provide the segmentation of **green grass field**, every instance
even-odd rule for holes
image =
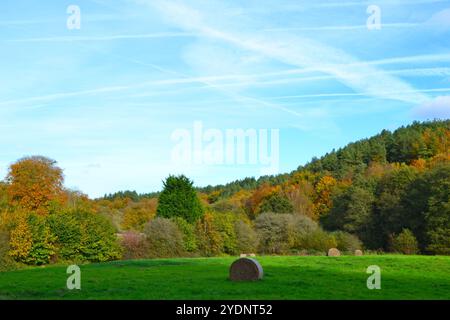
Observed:
[[[9,272],[0,273],[0,299],[181,299],[185,300],[194,299],[450,299],[450,257],[436,256],[406,256],[390,255],[376,256],[359,257],[347,256],[337,257],[291,256],[285,257],[271,256],[257,257],[264,269],[264,279],[257,282],[232,282],[228,280],[228,268],[235,258],[231,257],[214,258],[137,260],[85,265],[81,266],[81,290],[69,291],[66,287],[66,266],[52,266],[32,268]],[[367,277],[366,268],[370,265],[378,265],[381,269],[381,290],[369,290],[366,286]]]

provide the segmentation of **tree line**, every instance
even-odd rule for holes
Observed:
[[[11,165],[4,181],[0,183],[0,269],[8,269],[23,265],[38,265],[64,261],[97,262],[126,258],[145,258],[149,257],[234,255],[242,253],[283,254],[324,254],[332,246],[348,252],[358,249],[387,252],[434,254],[450,254],[450,176],[449,153],[450,120],[415,123],[392,132],[385,130],[376,136],[353,143],[318,158],[290,173],[274,176],[247,178],[224,185],[196,188],[191,180],[184,176],[169,176],[164,182],[161,192],[141,195],[133,191],[123,191],[93,200],[83,194],[65,188],[62,171],[53,160],[40,156],[26,157]]]

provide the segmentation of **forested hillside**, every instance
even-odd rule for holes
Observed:
[[[193,181],[183,176],[169,176],[160,192],[140,195],[133,191],[122,191],[93,201],[83,194],[65,189],[62,170],[50,159],[38,156],[22,158],[10,166],[7,177],[0,184],[0,270],[25,265],[38,265],[64,261],[78,261],[82,262],[151,257],[232,255],[254,252],[265,254],[324,254],[329,248],[336,247],[347,253],[359,249],[389,252],[433,254],[450,254],[450,120],[411,124],[391,132],[385,130],[373,137],[355,142],[318,158],[288,174],[243,179],[224,185],[194,188]]]
[[[231,213],[244,216],[252,221],[263,212],[292,213],[309,217],[330,231],[341,230],[358,236],[363,242],[366,248],[393,251],[393,238],[404,230],[403,235],[414,235],[422,252],[448,254],[450,245],[450,220],[449,197],[450,169],[449,164],[450,120],[444,121],[416,122],[408,126],[399,128],[393,132],[384,130],[378,135],[352,143],[338,150],[334,150],[320,158],[315,158],[309,163],[288,174],[238,180],[225,185],[209,186],[197,189],[206,207],[213,213]],[[117,194],[106,199],[113,201],[125,201],[123,195]]]

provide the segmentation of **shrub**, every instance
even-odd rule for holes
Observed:
[[[362,249],[362,244],[360,240],[356,236],[346,232],[342,231],[337,231],[332,233],[332,234],[336,240],[337,243],[336,248],[343,252],[353,252],[358,249]]]
[[[292,245],[294,240],[291,232],[293,215],[289,214],[263,213],[256,218],[255,223],[255,227],[258,235],[259,243],[259,251],[263,253],[276,254],[286,254]]]
[[[74,210],[49,216],[50,227],[54,235],[58,237],[57,250],[58,256],[69,261],[80,261],[101,262],[119,259],[122,255],[121,247],[114,228],[109,220],[104,216],[90,212],[81,210]]]
[[[214,216],[210,213],[205,213],[203,218],[197,222],[195,231],[198,244],[198,248],[200,252],[203,256],[213,256],[222,253],[223,246],[223,242],[221,234],[217,228],[214,222]]]
[[[310,252],[316,251],[325,252],[330,248],[336,246],[336,241],[334,237],[324,231],[310,218],[303,215],[264,213],[259,216],[255,221],[255,227],[258,234],[259,242],[259,249],[261,253],[282,254],[289,253],[293,251],[297,252],[306,250]]]
[[[55,244],[57,237],[52,233],[45,217],[39,216],[32,214],[29,218],[29,225],[32,237],[32,244],[28,255],[23,261],[28,264],[40,265],[49,263],[56,252],[56,248]]]
[[[320,228],[317,229],[309,233],[304,234],[299,240],[298,245],[299,249],[304,249],[308,251],[312,251],[314,252],[318,251],[326,253],[331,248],[335,248],[337,245],[336,239],[331,235]]]
[[[81,250],[82,254],[88,261],[97,262],[101,262],[119,259],[122,255],[121,248],[114,228],[108,219],[98,214],[87,212],[80,212],[78,213],[81,224],[82,232]]]
[[[236,233],[235,229],[234,224],[236,220],[236,215],[229,213],[214,213],[213,216],[213,222],[217,230],[220,234],[222,241],[222,252],[227,254],[234,255],[238,252],[238,245]]]
[[[123,250],[123,259],[141,259],[146,257],[148,251],[147,242],[144,235],[133,231],[128,231],[122,235],[121,243]]]
[[[193,186],[193,182],[183,175],[178,176],[169,176],[164,183],[163,190],[159,197],[157,211],[157,216],[165,218],[179,217],[183,218],[190,223],[193,223],[203,216],[203,209],[196,192]]]
[[[181,256],[184,252],[183,235],[174,222],[165,218],[156,218],[145,225],[144,232],[147,238],[148,252],[149,257],[154,258],[159,258]]]
[[[81,224],[76,214],[72,213],[60,213],[49,216],[49,223],[52,233],[58,237],[56,252],[57,256],[64,261],[81,261],[85,260],[82,254],[81,249],[82,233]]]
[[[319,227],[317,223],[313,220],[305,215],[295,214],[296,215],[292,215],[292,227],[294,232],[298,235],[304,235],[312,232],[318,229]]]
[[[240,253],[253,253],[257,251],[258,245],[258,237],[256,233],[252,227],[248,224],[241,220],[237,220],[234,225],[236,235],[237,245],[237,251]]]
[[[184,250],[187,252],[195,252],[198,248],[198,243],[195,233],[195,226],[191,224],[190,225],[187,221],[180,217],[176,217],[171,219],[177,226],[182,233],[183,235]]]
[[[395,252],[406,254],[416,254],[418,251],[418,243],[413,233],[408,229],[403,229],[401,233],[400,234],[391,236],[391,249]]]

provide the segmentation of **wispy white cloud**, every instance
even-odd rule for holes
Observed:
[[[128,86],[111,86],[109,87],[103,87],[94,89],[77,91],[56,93],[23,98],[19,99],[10,100],[2,101],[0,102],[0,106],[9,106],[17,104],[26,103],[30,103],[55,100],[59,99],[68,98],[79,96],[107,93],[126,90],[131,88]]]
[[[449,3],[450,1],[450,0],[380,0],[376,2],[376,3],[381,6],[409,6],[426,5],[430,4]],[[362,4],[366,6],[374,3],[373,2],[372,0],[367,0],[365,1],[361,1]]]
[[[119,86],[100,87],[87,90],[83,90],[68,92],[62,92],[11,100],[0,101],[0,106],[9,106],[26,103],[45,102],[61,99],[84,96],[106,94],[154,86],[159,87],[175,86],[189,84],[200,84],[200,85],[169,90],[164,89],[154,90],[148,93],[129,94],[128,97],[132,98],[136,98],[175,94],[185,91],[212,88],[233,96],[240,101],[258,101],[264,105],[270,106],[261,99],[250,98],[225,89],[226,88],[246,86],[263,86],[287,84],[294,84],[299,82],[335,79],[335,75],[327,75],[275,78],[280,76],[293,75],[318,71],[317,69],[291,69],[283,71],[249,74],[240,74],[218,75],[199,77],[190,77],[185,75],[183,77],[127,84]],[[406,76],[418,76],[422,77],[431,76],[450,76],[450,68],[442,67],[437,68],[418,68],[391,70],[382,73]],[[279,99],[302,98],[360,96],[365,96],[366,93],[338,93],[293,95],[276,97]],[[450,91],[450,88],[435,88],[433,89],[417,89],[406,91],[391,91],[379,92],[380,95],[409,94]],[[380,71],[367,75],[367,76],[380,74]],[[34,105],[35,109],[46,105]],[[284,110],[291,113],[292,110]],[[271,105],[278,109],[279,107]]]
[[[203,167],[194,172],[184,167],[176,168],[168,162],[171,146],[170,133],[173,128],[187,128],[197,116],[209,127],[281,128],[283,171],[289,171],[310,158],[353,140],[369,136],[386,127],[396,127],[417,118],[448,116],[446,98],[431,100],[435,95],[448,96],[449,55],[445,34],[438,34],[434,28],[418,28],[419,33],[410,32],[416,23],[425,20],[444,6],[409,6],[420,1],[377,0],[383,11],[383,21],[398,22],[385,25],[386,31],[367,33],[363,31],[368,1],[349,0],[321,1],[298,0],[227,2],[208,0],[183,0],[185,4],[203,4],[190,11],[147,10],[129,4],[135,0],[116,2],[94,1],[105,6],[93,6],[91,0],[83,6],[83,26],[81,31],[65,32],[65,10],[49,10],[41,3],[29,7],[36,20],[27,20],[27,15],[16,6],[0,25],[10,27],[0,36],[2,63],[0,114],[0,139],[4,147],[0,159],[0,176],[11,161],[25,154],[44,154],[57,159],[66,171],[67,183],[95,195],[130,188],[143,192],[159,189],[164,176],[175,171],[190,174],[197,183],[220,183],[254,174],[249,168],[231,168],[227,171]],[[410,103],[430,98],[411,118],[408,112]],[[98,20],[121,20],[116,23],[89,23],[88,12],[99,13]],[[187,58],[186,51],[197,43],[201,45]],[[204,50],[206,46],[217,46],[217,52]],[[302,133],[286,128],[291,126],[301,129]],[[297,36],[303,29],[307,37]],[[48,14],[49,20],[38,20]]]
[[[271,102],[268,102],[260,98],[250,97],[225,88],[225,86],[215,83],[216,80],[224,80],[224,76],[201,77],[192,77],[184,73],[185,72],[176,71],[150,63],[147,63],[137,59],[133,59],[115,54],[104,52],[106,54],[140,65],[152,68],[161,72],[164,74],[170,75],[178,77],[177,79],[162,80],[143,83],[138,85],[140,87],[148,85],[162,85],[179,84],[196,82],[202,84],[206,88],[210,88],[216,90],[240,103],[244,103],[244,105],[249,102],[266,107],[281,110],[297,117],[304,116],[299,112],[291,109]],[[225,76],[229,78],[233,76]],[[128,85],[127,89],[130,89]],[[122,88],[118,89],[122,91]]]
[[[207,22],[201,11],[177,2],[145,1],[148,5],[155,7],[173,24],[189,32],[196,32],[198,36],[220,40],[244,49],[258,53],[289,65],[305,68],[313,68],[321,72],[332,75],[341,82],[356,91],[367,95],[413,103],[422,103],[430,99],[426,95],[416,92],[413,87],[401,80],[376,69],[372,66],[357,59],[342,50],[334,48],[307,38],[281,32],[270,36],[263,32],[255,30],[250,33],[243,31],[239,33],[214,27]]]
[[[9,106],[26,103],[31,103],[56,100],[82,96],[93,95],[106,94],[151,86],[163,86],[179,84],[193,83],[201,83],[206,87],[218,90],[238,102],[258,104],[263,106],[280,110],[288,113],[292,115],[302,117],[301,113],[286,107],[260,99],[243,95],[226,89],[222,86],[213,82],[214,80],[218,80],[218,77],[189,77],[179,72],[177,72],[158,67],[158,69],[168,73],[181,76],[181,78],[150,81],[137,84],[118,86],[101,87],[88,90],[83,90],[68,92],[56,93],[25,98],[12,100],[1,101],[0,106]]]
[[[438,118],[443,119],[450,119],[450,96],[446,96],[439,96],[435,98],[431,101],[425,103],[414,109],[413,112],[415,115],[425,119],[434,119]]]
[[[311,94],[291,95],[279,96],[267,97],[267,99],[274,100],[294,99],[301,98],[312,98],[335,97],[346,97],[365,96],[365,93],[325,93],[321,94]],[[427,93],[446,92],[450,91],[450,88],[436,88],[432,89],[424,89],[411,91],[397,92],[393,92],[393,91],[381,93],[386,95],[393,94],[408,94]],[[424,104],[428,103],[431,99],[431,98],[424,103]]]
[[[221,83],[221,87],[230,87],[247,85],[248,86],[267,86],[291,84],[292,85],[301,82],[306,82],[337,79],[332,75],[323,75],[309,76],[293,77],[273,78],[276,74],[272,73],[266,77],[270,79],[263,79],[265,78],[264,74],[247,75],[235,76],[237,77],[227,76],[228,80],[234,80],[233,82]],[[383,74],[395,75],[405,77],[443,77],[450,76],[450,68],[442,67],[435,68],[416,68],[382,71]],[[291,73],[281,72],[277,75],[281,76],[289,74],[290,75],[295,75],[295,70],[291,70]],[[422,92],[427,92],[427,90],[415,89],[407,92],[411,93]],[[378,71],[372,74],[367,74],[366,76],[378,75],[381,71]],[[220,80],[219,76],[216,80]],[[225,78],[221,80],[227,79]]]
[[[397,57],[380,59],[371,61],[364,62],[365,64],[374,65],[402,64],[417,63],[424,63],[439,62],[450,61],[450,54],[445,53],[443,54],[435,54],[417,55]],[[354,64],[357,65],[359,64]]]
[[[415,6],[444,3],[449,3],[450,0],[378,0],[374,3],[372,0],[364,1],[341,1],[337,0],[333,1],[311,1],[309,0],[295,1],[295,3],[281,1],[269,2],[264,3],[264,6],[261,6],[259,1],[254,7],[246,8],[246,12],[304,12],[308,10],[312,10],[348,8],[352,8],[356,7],[365,8],[370,5],[375,4],[384,7],[395,6],[399,6],[403,7],[408,6]]]
[[[448,8],[435,13],[425,24],[426,26],[434,28],[441,31],[445,31],[450,30],[450,8]]]
[[[322,26],[300,27],[275,28],[267,28],[262,30],[268,32],[281,31],[287,31],[291,32],[298,31],[337,31],[342,30],[340,31],[359,30],[367,30],[367,24],[361,25],[340,25]],[[415,23],[400,22],[396,23],[383,23],[382,26],[384,28],[409,28],[418,26],[421,23]]]
[[[183,32],[162,32],[158,33],[138,34],[104,35],[106,36],[75,36],[53,37],[29,38],[8,40],[6,41],[13,42],[67,42],[90,41],[104,41],[125,40],[142,39],[161,38],[184,37],[192,37],[194,34]]]
[[[417,5],[435,3],[445,3],[450,1],[448,0],[378,0],[376,5],[395,5],[399,6],[410,5]],[[319,3],[313,3],[312,6],[321,7],[333,7],[340,6],[344,7],[349,6],[366,6],[374,3],[370,0],[368,1],[326,1]]]
[[[65,21],[63,16],[57,19],[48,17],[41,19],[28,19],[6,20],[0,20],[0,26],[20,26],[33,25],[56,24],[60,24]],[[83,13],[83,22],[94,22],[117,21],[124,21],[129,20],[134,18],[135,16],[131,15],[117,14],[91,14]]]

